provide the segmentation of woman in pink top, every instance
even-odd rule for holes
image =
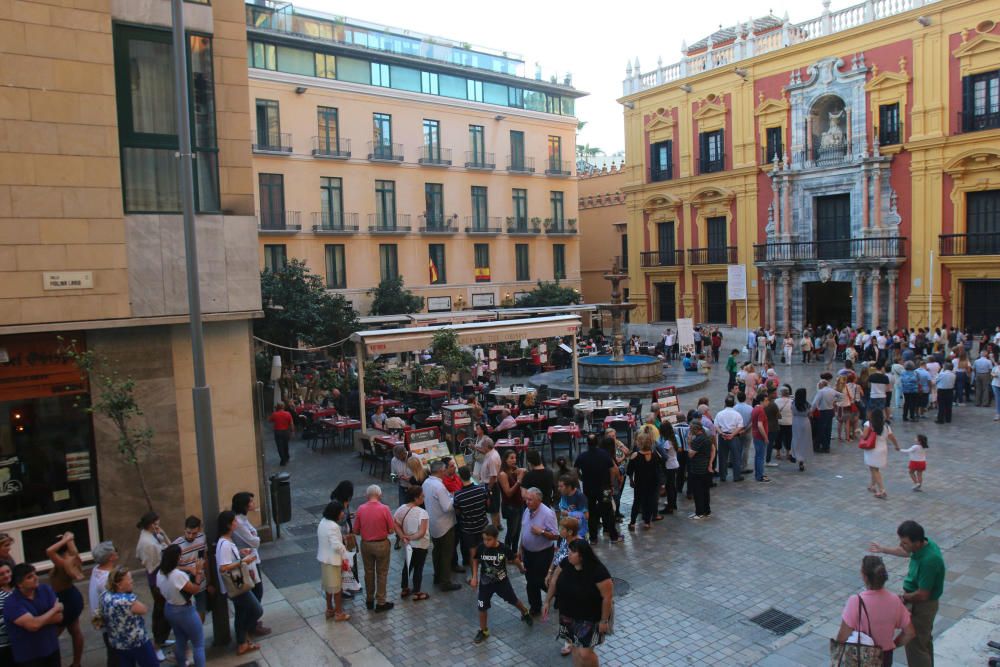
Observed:
[[[893,650],[909,642],[915,635],[915,629],[911,622],[910,614],[898,595],[883,589],[889,575],[881,558],[876,556],[865,556],[862,561],[861,574],[867,590],[849,597],[844,609],[840,630],[836,638],[838,642],[846,642],[854,631],[859,631],[871,637],[876,645],[883,649],[883,667],[891,667]],[[897,629],[902,631],[897,637],[896,633]]]

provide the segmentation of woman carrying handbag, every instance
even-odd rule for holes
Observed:
[[[881,469],[887,467],[888,457],[888,443],[890,442],[898,448],[898,443],[889,426],[885,423],[884,414],[881,409],[874,409],[869,414],[869,421],[864,424],[864,430],[858,444],[859,448],[864,450],[864,460],[870,471],[871,483],[868,489],[877,498],[884,500],[887,496],[882,477]]]
[[[830,641],[830,667],[891,667],[893,660],[893,650],[909,642],[916,635],[909,613],[898,595],[884,589],[888,576],[884,563],[879,556],[864,556],[861,566],[861,573],[866,590],[849,598],[842,614],[841,626],[837,638]],[[896,636],[897,629],[903,631]]]
[[[228,598],[232,601],[234,608],[234,630],[236,637],[238,655],[260,649],[259,645],[249,640],[249,634],[256,626],[263,613],[260,602],[252,591],[259,578],[256,563],[256,557],[250,548],[238,549],[233,539],[233,533],[237,526],[237,517],[233,511],[224,511],[219,514],[218,521],[219,538],[216,549],[216,557],[219,579]]]

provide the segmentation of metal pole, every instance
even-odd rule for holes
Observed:
[[[572,339],[571,343],[572,347],[572,363],[574,386],[574,398],[579,399],[580,397],[579,385],[578,362],[577,333],[576,335],[575,331],[572,335]]]
[[[171,0],[175,106],[179,150],[177,154],[184,230],[186,271],[190,319],[190,330],[194,381],[192,391],[193,409],[203,523],[208,543],[212,544],[217,539],[216,520],[220,508],[218,495],[211,404],[211,393],[206,380],[204,347],[199,285],[194,209],[193,160],[188,88],[187,43],[184,27],[183,0]],[[227,604],[221,595],[217,595],[213,611],[214,645],[228,645],[230,641]]]
[[[930,267],[929,276],[928,299],[928,330],[932,325],[932,301],[934,274],[934,254],[932,250],[929,253]]]
[[[366,400],[364,380],[364,362],[365,346],[361,340],[356,343],[356,355],[358,362],[358,383],[359,405],[359,414],[361,422],[361,431],[363,434],[367,433],[366,404]]]

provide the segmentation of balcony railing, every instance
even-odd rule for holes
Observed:
[[[401,162],[404,160],[403,151],[403,145],[399,143],[368,142],[368,152],[367,159],[375,161]]]
[[[784,242],[761,244],[754,245],[754,263],[813,261],[822,259],[905,258],[905,237],[871,237],[818,241]]]
[[[971,132],[983,130],[1000,128],[1000,112],[986,113],[975,113],[971,110],[957,112],[959,133]]]
[[[715,173],[724,171],[725,167],[725,159],[724,154],[720,154],[717,158],[711,159],[698,159],[698,173],[701,174]]]
[[[301,231],[300,216],[300,211],[273,211],[266,210],[258,212],[259,231],[263,233],[296,233]]]
[[[990,233],[981,233],[959,234],[940,235],[940,256],[989,255],[1000,255],[1000,231]]]
[[[569,219],[557,221],[552,221],[547,219],[545,223],[545,230],[546,234],[555,235],[577,234],[576,224],[576,220],[572,218],[572,223]]]
[[[319,234],[351,234],[359,232],[358,217],[358,213],[331,213],[313,212],[312,217],[313,224],[312,227],[313,232]]]
[[[479,151],[465,151],[465,167],[471,169],[494,170],[496,166],[495,159],[495,153],[487,153]]]
[[[541,223],[540,219],[529,220],[527,219],[517,219],[513,217],[508,217],[506,229],[508,234],[513,235],[533,235],[541,233]]]
[[[793,153],[791,167],[795,169],[810,168],[823,168],[834,167],[855,162],[866,152],[864,140],[856,140],[849,143],[845,142],[838,145],[825,147],[818,145],[810,146],[808,150],[800,150]]]
[[[760,147],[760,157],[759,164],[764,165],[768,165],[773,164],[776,155],[778,161],[781,162],[784,158],[784,147],[780,145],[776,146],[767,145]]]
[[[424,215],[417,216],[420,222],[419,230],[421,233],[436,234],[453,234],[458,232],[457,228],[454,224],[458,216],[447,217],[438,215]]]
[[[292,140],[291,133],[261,132],[251,131],[252,148],[253,152],[259,153],[278,154],[290,154],[292,151]]]
[[[649,251],[640,253],[640,265],[642,268],[663,267],[682,267],[684,264],[684,251],[681,249],[673,250]]]
[[[668,164],[665,169],[650,169],[650,182],[660,182],[670,180],[672,179],[672,164]]]
[[[351,157],[351,140],[347,138],[340,138],[325,136],[314,136],[312,154],[317,157],[341,159],[347,159]]]
[[[729,264],[735,264],[737,260],[737,248],[734,246],[720,247],[699,248],[689,249],[689,262],[691,266],[700,265]]]
[[[501,217],[485,217],[467,216],[465,219],[466,224],[465,233],[469,234],[486,235],[496,235],[502,233],[501,221]]]
[[[419,152],[418,163],[425,165],[438,166],[451,166],[452,162],[452,150],[448,148],[443,148],[438,145],[421,145]]]
[[[382,214],[370,213],[368,217],[369,222],[368,231],[373,234],[406,234],[412,231],[410,224],[410,214],[404,214],[388,215]]]
[[[507,171],[517,173],[534,173],[535,170],[533,157],[513,156],[507,155]]]
[[[567,177],[572,176],[572,167],[573,163],[571,161],[567,161],[552,159],[547,159],[545,163],[546,164],[545,175]]]

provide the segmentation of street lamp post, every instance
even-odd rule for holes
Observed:
[[[187,52],[182,0],[171,0],[175,107],[179,150],[177,154],[185,246],[185,253],[194,383],[192,390],[193,409],[202,517],[207,543],[211,545],[217,540],[216,518],[220,508],[218,496],[211,404],[211,392],[206,380],[204,347],[194,210],[193,167],[194,154],[192,148],[189,108]],[[230,641],[227,604],[224,597],[217,594],[213,612],[214,645],[227,645]]]

